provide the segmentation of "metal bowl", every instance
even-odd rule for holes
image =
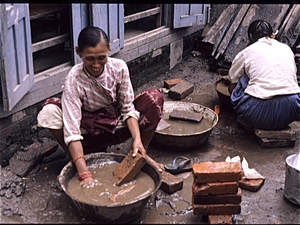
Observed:
[[[221,109],[223,109],[228,112],[235,114],[236,113],[231,103],[230,96],[230,94],[228,90],[226,92],[218,89],[218,85],[221,84],[225,86],[225,87],[229,87],[230,83],[230,81],[223,78],[221,78],[215,82],[215,88],[217,92],[220,102]]]
[[[160,145],[167,147],[173,150],[189,150],[196,149],[204,145],[207,141],[213,128],[215,127],[218,122],[218,115],[214,111],[209,108],[199,104],[189,102],[175,101],[165,101],[164,103],[163,110],[164,114],[172,112],[174,109],[183,110],[194,112],[202,113],[204,119],[205,119],[209,122],[209,126],[204,130],[200,132],[196,132],[191,134],[179,134],[166,132],[165,129],[161,130],[156,130],[153,138],[153,142]],[[168,118],[164,118],[165,121],[168,122]]]
[[[287,157],[286,160],[286,169],[285,180],[284,191],[284,195],[287,199],[295,204],[300,205],[300,153],[296,154],[294,154]]]
[[[79,200],[74,196],[70,195],[67,188],[69,182],[77,173],[76,169],[70,161],[62,170],[59,178],[59,182],[63,190],[72,200],[81,215],[85,218],[91,221],[94,221],[98,223],[127,223],[136,219],[142,214],[144,208],[152,194],[154,194],[159,188],[161,184],[161,174],[150,164],[146,163],[142,169],[142,171],[149,175],[154,181],[155,187],[153,191],[141,198],[131,202],[118,205],[112,205],[108,206],[104,205],[98,205],[88,204]],[[86,161],[88,167],[93,165],[109,161],[113,161],[120,162],[124,159],[125,155],[121,154],[111,153],[105,153],[102,152],[98,153],[93,153],[85,155]]]

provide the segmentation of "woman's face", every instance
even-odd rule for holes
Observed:
[[[96,77],[100,76],[104,69],[105,64],[107,63],[109,50],[104,42],[101,42],[94,47],[87,47],[81,52],[78,51],[78,49],[77,49],[77,53],[83,61],[84,66],[89,73],[90,74],[94,77]]]

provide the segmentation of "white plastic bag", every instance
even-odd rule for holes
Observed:
[[[244,173],[244,174],[243,178],[250,179],[260,179],[258,178],[266,179],[254,169],[249,168],[247,160],[243,157],[242,164],[240,161],[240,157],[238,156],[234,156],[236,157],[230,158],[228,155],[227,158],[226,157],[225,162],[239,162]]]

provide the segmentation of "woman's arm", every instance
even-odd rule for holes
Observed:
[[[74,164],[78,172],[80,178],[81,175],[85,172],[89,172],[86,163],[85,158],[80,158],[85,155],[84,154],[84,153],[81,141],[79,140],[77,141],[71,141],[69,144],[69,151],[71,158],[71,159],[73,163],[75,159],[76,160]],[[90,184],[93,182],[93,178],[92,177],[88,177],[83,180],[83,182],[86,184]]]
[[[129,117],[126,121],[128,127],[132,136],[133,140],[133,156],[135,156],[138,152],[139,151],[145,158],[147,154],[147,153],[142,142],[141,135],[138,122],[137,119],[133,118],[134,117]]]

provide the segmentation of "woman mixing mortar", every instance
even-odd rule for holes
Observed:
[[[107,35],[102,29],[95,27],[86,27],[80,33],[78,39],[78,45],[75,52],[79,55],[83,62],[72,67],[67,76],[63,89],[62,99],[54,98],[47,99],[37,117],[38,122],[38,126],[48,128],[54,137],[68,154],[77,169],[80,179],[85,185],[94,186],[94,179],[86,164],[84,155],[94,151],[90,147],[96,147],[99,152],[99,146],[106,148],[106,146],[124,142],[131,137],[133,138],[133,158],[139,152],[161,172],[163,169],[163,165],[156,162],[147,155],[147,149],[154,134],[156,128],[162,116],[163,110],[163,96],[157,89],[150,89],[140,94],[134,98],[134,94],[128,68],[126,64],[123,60],[109,57],[110,44]]]
[[[266,130],[277,130],[286,128],[291,122],[300,118],[300,87],[298,86],[296,74],[297,70],[293,53],[289,46],[274,39],[275,35],[270,24],[263,20],[256,20],[249,25],[248,32],[248,37],[250,41],[249,46],[237,54],[232,63],[228,77],[231,82],[229,89],[229,93],[231,93],[231,102],[237,114],[237,123],[248,129],[256,128]]]

